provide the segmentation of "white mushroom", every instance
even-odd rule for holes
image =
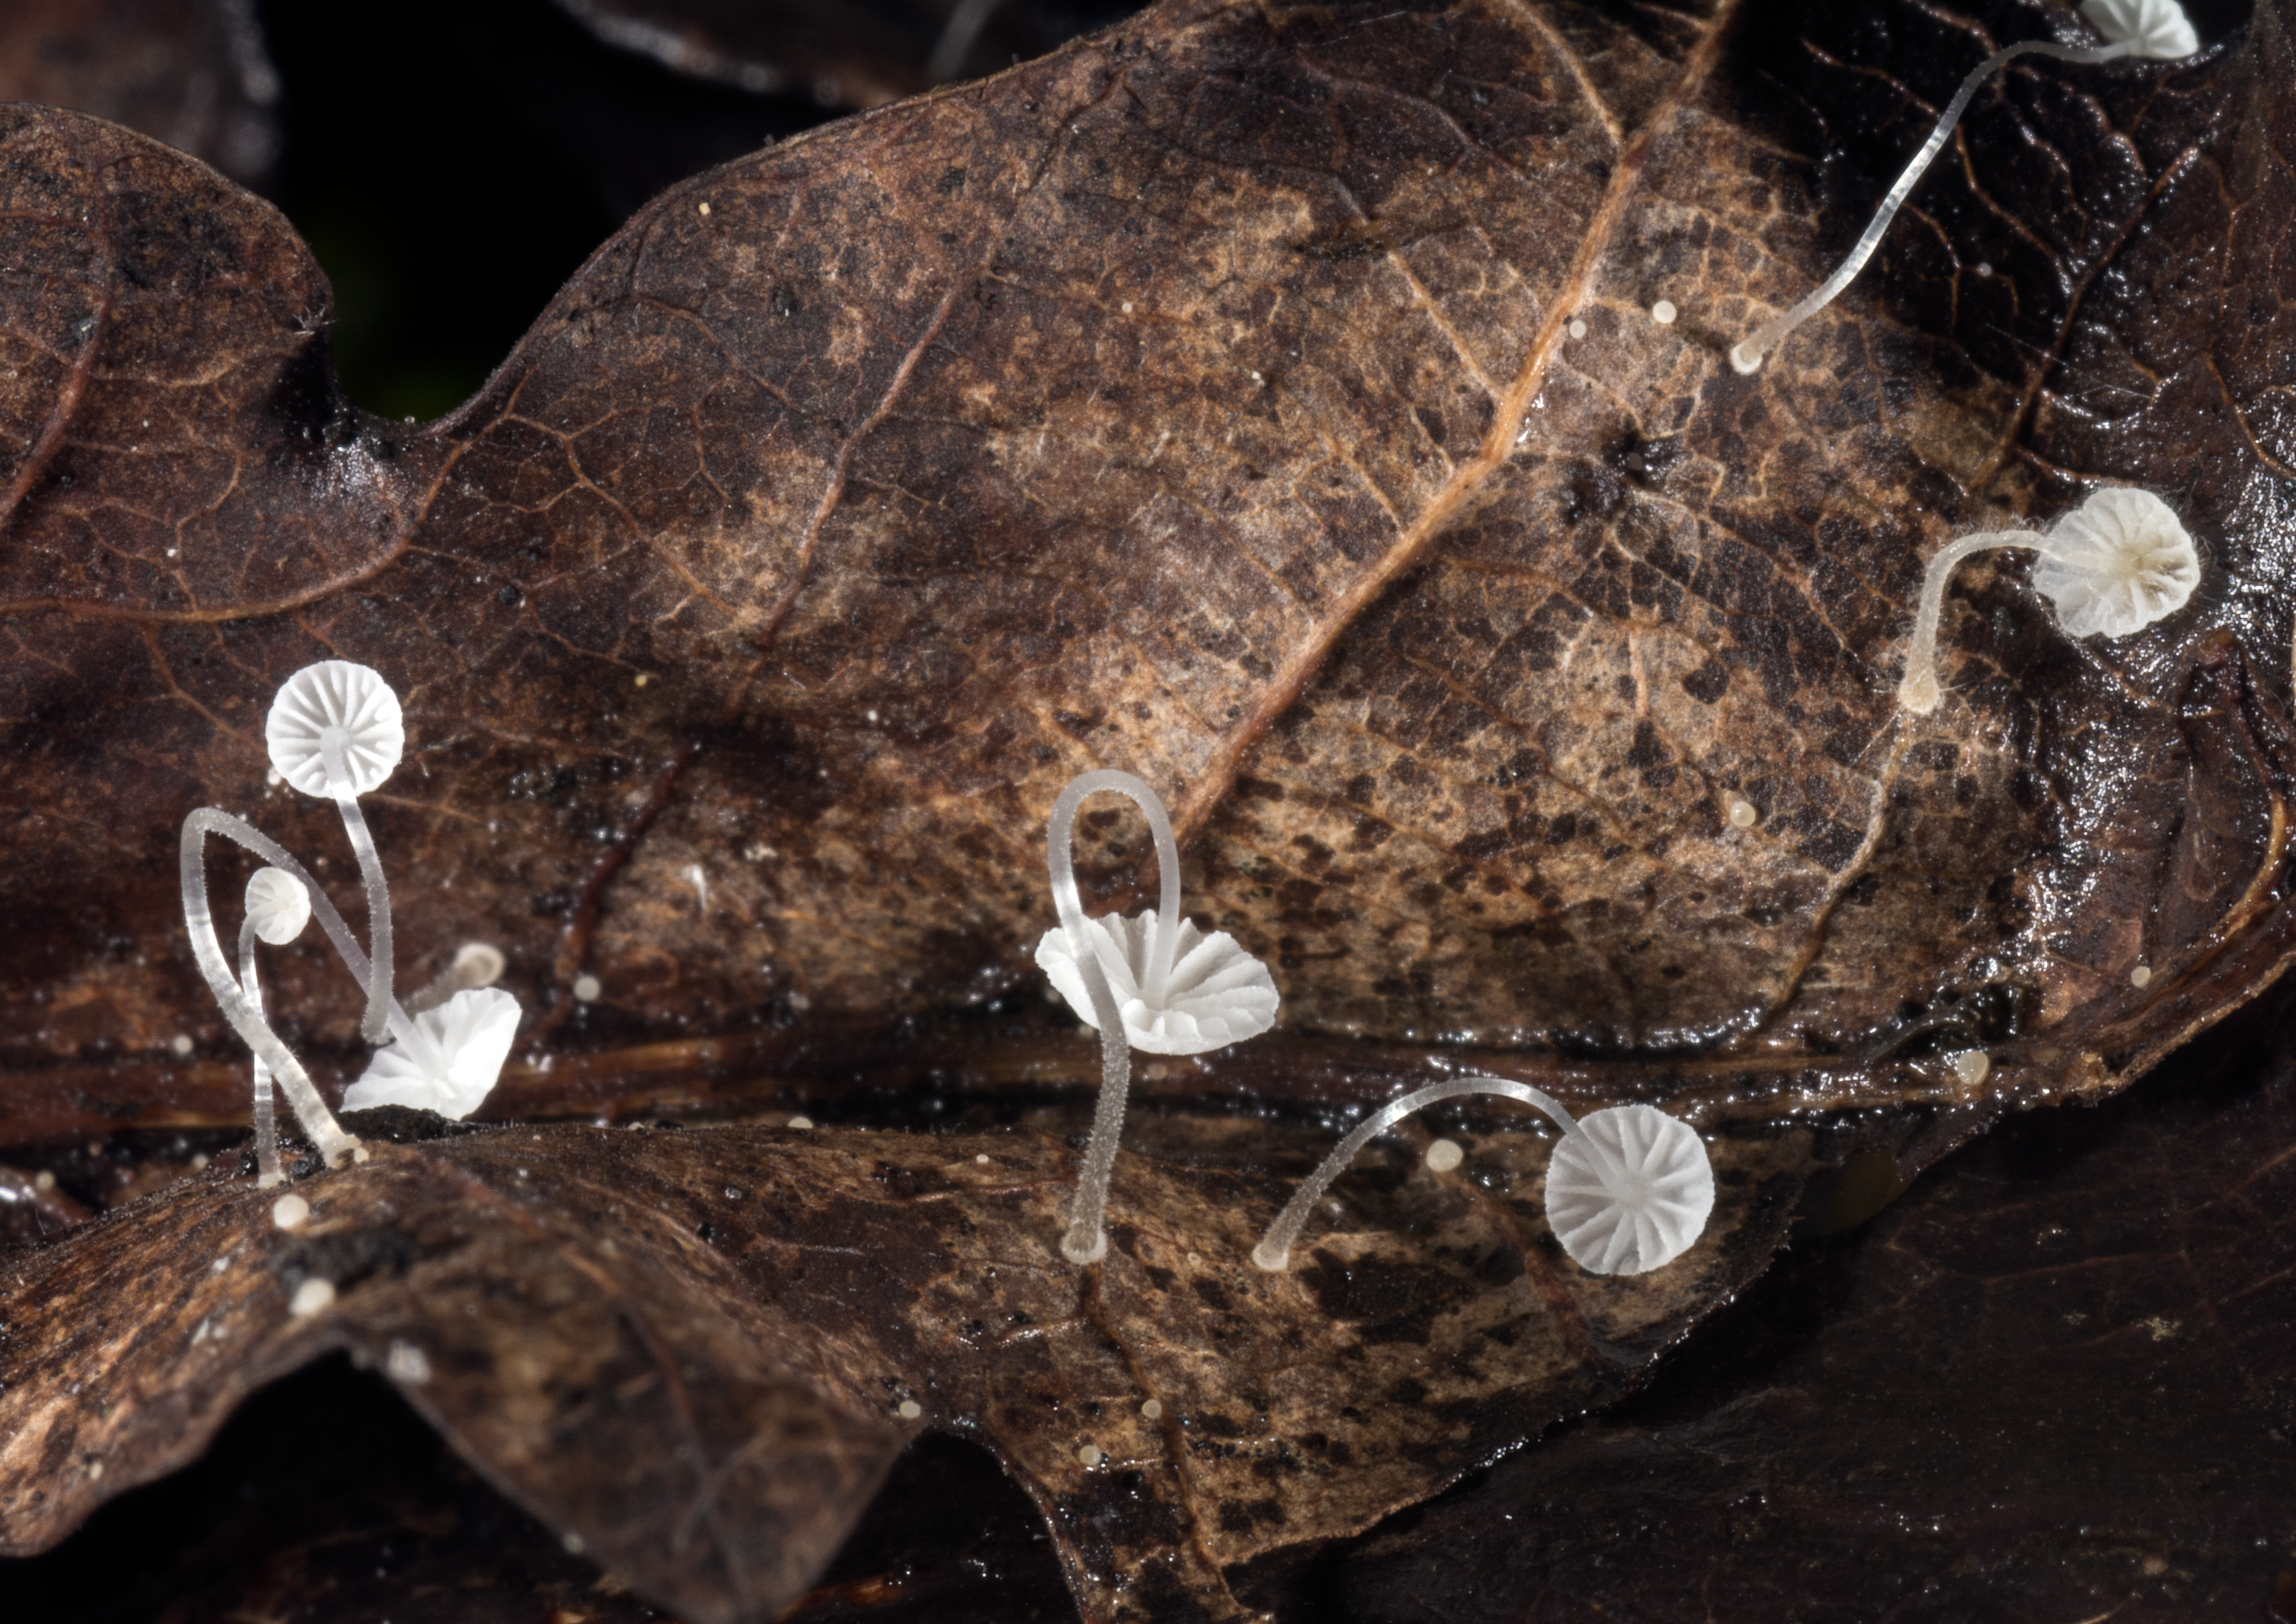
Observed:
[[[1060,925],[1040,939],[1035,958],[1071,1007],[1102,1036],[1103,1082],[1079,1184],[1066,1215],[1062,1255],[1079,1264],[1095,1261],[1105,1252],[1104,1212],[1128,1091],[1131,1046],[1165,1054],[1200,1054],[1264,1032],[1272,1025],[1279,997],[1267,970],[1222,931],[1208,935],[1181,918],[1177,849],[1165,809],[1152,788],[1132,774],[1105,769],[1085,773],[1070,783],[1056,801],[1047,831],[1047,865]],[[1139,806],[1149,822],[1160,860],[1160,907],[1132,919],[1086,917],[1074,873],[1070,838],[1076,812],[1085,799],[1101,791],[1125,794]]]
[[[1431,1085],[1390,1101],[1352,1130],[1300,1187],[1252,1252],[1254,1264],[1269,1272],[1282,1271],[1315,1203],[1367,1141],[1427,1104],[1467,1095],[1496,1095],[1521,1101],[1546,1114],[1563,1132],[1549,1161],[1546,1194],[1549,1223],[1570,1257],[1591,1274],[1638,1274],[1655,1269],[1680,1256],[1701,1236],[1712,1210],[1715,1188],[1710,1162],[1702,1140],[1687,1124],[1646,1104],[1611,1107],[1578,1120],[1544,1091],[1505,1079],[1480,1076]]]
[[[465,1119],[480,1104],[496,1082],[511,1050],[520,1016],[518,1000],[496,988],[460,991],[439,1007],[413,1016],[392,1043],[375,1052],[365,1072],[345,1093],[342,1108],[348,1112],[391,1103],[430,1111],[453,1120]]]
[[[1892,219],[1941,151],[1976,92],[2003,65],[2020,55],[2038,54],[2073,63],[2095,64],[2127,57],[2177,61],[2199,50],[2199,41],[2178,0],[2085,0],[2080,9],[2108,43],[2095,47],[2066,46],[2047,41],[2025,41],[1996,51],[1965,78],[1926,141],[1887,194],[1868,227],[1832,276],[1793,307],[1760,325],[1729,352],[1733,366],[1739,373],[1753,373],[1788,333],[1827,306],[1849,285],[1875,250]]]
[[[245,915],[238,943],[241,990],[259,1017],[264,1007],[254,959],[257,940],[279,947],[294,940],[308,922],[311,913],[310,893],[295,876],[276,866],[264,866],[250,878],[245,893]],[[259,1187],[273,1187],[285,1177],[278,1147],[271,1070],[258,1052],[252,1062],[254,1137],[258,1154]]]
[[[2023,530],[1982,533],[1949,543],[1928,562],[1898,699],[1906,710],[1924,715],[1935,709],[1942,696],[1936,673],[1936,642],[1945,592],[1960,564],[1977,553],[2004,547],[2030,548],[2041,554],[2031,584],[2054,606],[2061,627],[2071,637],[2131,636],[2184,606],[2200,579],[2200,559],[2192,538],[2165,502],[2148,491],[2114,487],[2099,491],[2059,519],[2047,533]]]
[[[391,997],[393,950],[388,889],[375,847],[356,798],[382,784],[399,761],[405,744],[400,703],[386,681],[371,668],[344,660],[328,660],[303,668],[280,687],[269,713],[266,738],[273,766],[290,784],[304,793],[334,799],[338,806],[366,887],[372,952],[362,1034],[371,1043],[383,1040]]]

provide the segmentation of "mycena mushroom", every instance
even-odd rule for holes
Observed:
[[[274,767],[295,790],[335,800],[358,862],[366,890],[372,950],[361,1034],[370,1042],[382,1042],[392,991],[393,944],[388,889],[375,847],[357,798],[380,786],[395,768],[404,750],[401,705],[387,682],[371,668],[344,660],[326,660],[298,670],[277,692],[266,723],[266,742]]]
[[[1945,594],[1958,566],[1977,553],[2002,547],[2028,548],[2039,553],[2031,584],[2054,608],[2060,626],[2070,636],[2128,636],[2175,611],[2187,602],[2200,577],[2199,555],[2189,534],[2164,501],[2149,491],[2109,487],[2063,515],[2046,532],[2014,530],[1977,534],[1949,543],[1928,561],[1898,700],[1906,711],[1924,715],[1935,709],[1942,697],[1936,673],[1936,641]]]
[[[263,1012],[262,998],[257,974],[255,947],[258,941],[283,947],[299,935],[311,915],[310,893],[294,875],[278,867],[264,866],[250,877],[245,893],[245,912],[238,945],[241,989],[259,1017]],[[283,1181],[285,1177],[279,1154],[270,1069],[259,1053],[253,1059],[253,1118],[259,1187],[271,1187]]]
[[[1547,1094],[1525,1085],[1485,1075],[1431,1085],[1390,1101],[1357,1125],[1298,1189],[1250,1255],[1262,1270],[1281,1272],[1317,1200],[1369,1140],[1425,1105],[1464,1095],[1495,1095],[1519,1100],[1546,1114],[1563,1132],[1549,1161],[1546,1200],[1549,1224],[1570,1257],[1590,1273],[1628,1275],[1649,1272],[1681,1256],[1702,1234],[1713,1206],[1715,1187],[1710,1159],[1696,1132],[1678,1119],[1644,1103],[1610,1107],[1578,1120]]]
[[[1939,119],[1928,139],[1903,171],[1866,229],[1840,267],[1823,284],[1787,310],[1764,323],[1729,351],[1733,367],[1741,373],[1752,373],[1787,335],[1840,296],[1870,258],[1897,213],[1939,153],[1977,91],[2006,62],[2023,54],[2041,54],[2072,63],[2095,64],[2127,57],[2174,61],[2197,53],[2201,43],[2178,0],[2085,0],[2080,10],[2107,43],[2094,47],[2069,46],[2047,41],[2024,41],[1997,51],[1969,73]]]
[[[1070,782],[1056,801],[1047,831],[1047,865],[1059,923],[1040,939],[1034,956],[1064,999],[1102,1038],[1103,1082],[1078,1187],[1068,1209],[1062,1251],[1072,1263],[1089,1263],[1104,1255],[1106,1200],[1127,1103],[1132,1047],[1163,1054],[1199,1054],[1258,1035],[1272,1027],[1279,998],[1269,972],[1225,932],[1206,933],[1181,917],[1177,849],[1165,809],[1152,788],[1132,774],[1106,769],[1086,772]],[[1160,904],[1155,913],[1086,918],[1074,874],[1070,833],[1078,808],[1087,797],[1099,792],[1120,793],[1136,801],[1148,819],[1159,857]]]

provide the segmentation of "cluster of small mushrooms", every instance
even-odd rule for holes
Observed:
[[[380,676],[365,667],[333,660],[300,670],[278,692],[266,734],[275,771],[299,791],[335,800],[366,883],[372,954],[363,952],[337,912],[291,856],[238,817],[204,808],[185,819],[182,854],[184,911],[197,959],[231,1023],[254,1053],[255,1118],[261,1183],[282,1178],[270,1088],[275,1079],[329,1166],[357,1148],[264,1017],[253,946],[293,940],[314,912],[367,998],[362,1034],[385,1045],[345,1096],[345,1110],[396,1103],[463,1117],[486,1095],[506,1057],[520,1013],[514,998],[487,985],[502,968],[496,953],[439,1005],[411,1016],[391,995],[392,942],[387,888],[357,799],[385,781],[404,748],[398,701]],[[1047,868],[1059,923],[1039,939],[1035,958],[1061,996],[1101,1038],[1103,1074],[1094,1123],[1059,1246],[1071,1263],[1090,1265],[1106,1253],[1105,1216],[1136,1049],[1168,1056],[1202,1054],[1269,1030],[1280,1001],[1270,972],[1226,932],[1208,932],[1181,916],[1177,847],[1164,808],[1149,784],[1127,772],[1097,769],[1076,777],[1056,800],[1047,830]],[[1642,1274],[1677,1259],[1702,1235],[1714,1202],[1715,1183],[1704,1144],[1691,1126],[1647,1104],[1618,1105],[1577,1119],[1544,1092],[1508,1079],[1477,1075],[1437,1082],[1405,1094],[1364,1119],[1300,1186],[1250,1255],[1262,1270],[1283,1271],[1316,1202],[1368,1140],[1428,1104],[1471,1094],[1509,1097],[1545,1113],[1561,1131],[1545,1179],[1547,1218],[1567,1254],[1592,1274]],[[1948,544],[1928,562],[1897,701],[1906,716],[1928,715],[1941,703],[1935,649],[1944,597],[1956,568],[1976,552],[2013,546],[2039,554],[2032,581],[2069,636],[2128,637],[2184,606],[2201,576],[2194,544],[2166,502],[2146,490],[2103,488],[2046,529],[1980,532]],[[2177,0],[2085,0],[2081,9],[2107,43],[2088,48],[2032,41],[2005,47],[1972,70],[1840,269],[1805,299],[1762,324],[1730,351],[1736,371],[1753,373],[1795,329],[1837,297],[1863,267],[1980,86],[2012,58],[2032,53],[2090,65],[2125,57],[2177,61],[2200,45]],[[1085,915],[1070,849],[1075,816],[1086,798],[1103,791],[1129,796],[1147,817],[1160,861],[1160,906],[1131,918]],[[209,833],[235,841],[266,862],[249,883],[236,979],[222,952],[206,894],[201,843]]]

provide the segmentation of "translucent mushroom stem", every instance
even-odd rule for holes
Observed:
[[[1092,1002],[1102,1040],[1103,1081],[1078,1186],[1068,1208],[1062,1254],[1076,1264],[1094,1262],[1105,1254],[1104,1210],[1129,1091],[1130,1046],[1102,956],[1101,933],[1089,928],[1074,871],[1070,836],[1080,803],[1094,793],[1116,792],[1134,800],[1147,817],[1158,849],[1160,890],[1159,917],[1143,995],[1152,1008],[1163,1001],[1179,925],[1180,880],[1177,844],[1161,803],[1145,782],[1128,773],[1105,768],[1081,775],[1067,786],[1056,801],[1047,829],[1047,865],[1055,907]]]
[[[1940,703],[1941,693],[1936,671],[1936,644],[1945,594],[1960,565],[1977,553],[2005,547],[2029,547],[2046,554],[2050,548],[2049,537],[2038,532],[2021,530],[1976,534],[1950,543],[1932,556],[1926,566],[1915,621],[1897,697],[1900,707],[1912,713],[1927,715]]]
[[[1579,1133],[1575,1118],[1552,1096],[1528,1085],[1487,1076],[1477,1076],[1431,1085],[1391,1101],[1357,1124],[1299,1188],[1251,1253],[1252,1262],[1266,1272],[1283,1272],[1288,1266],[1288,1253],[1311,1215],[1314,1205],[1365,1144],[1405,1118],[1431,1103],[1465,1095],[1500,1095],[1529,1104],[1549,1117],[1568,1136]],[[1623,1200],[1628,1196],[1624,1179],[1606,1149],[1581,1134],[1592,1153],[1588,1160],[1613,1199]]]
[[[383,1041],[387,1028],[387,1014],[392,1002],[393,938],[387,884],[376,848],[351,784],[346,753],[349,737],[342,728],[330,726],[321,731],[320,746],[330,793],[336,801],[365,882],[372,947],[371,962],[365,977],[368,998],[361,1023],[361,1036],[371,1044]]]
[[[302,1066],[271,1029],[258,1006],[243,992],[222,949],[209,898],[203,866],[204,839],[211,833],[232,840],[303,881],[312,891],[316,913],[325,901],[291,856],[242,820],[209,808],[190,813],[184,823],[180,850],[181,880],[187,929],[197,964],[229,1023],[283,1089],[302,1126],[330,1168],[359,1142],[343,1131]],[[320,917],[340,928],[340,917],[327,906]]]
[[[2100,46],[2069,46],[2044,41],[2021,42],[1994,53],[1968,75],[1939,118],[1930,136],[1882,201],[1873,220],[1841,266],[1824,283],[1789,309],[1764,323],[1730,350],[1731,364],[1739,373],[1752,373],[1787,335],[1836,299],[1870,259],[1895,216],[1943,148],[1976,92],[2005,64],[2019,55],[2038,54],[2073,63],[2098,63],[2139,53],[2140,41],[2128,40]]]
[[[285,1177],[279,1151],[275,1113],[274,1087],[270,1070],[260,1053],[254,1057],[252,1112],[258,1165],[258,1187],[268,1188],[283,1182]],[[252,918],[243,923],[238,940],[241,990],[259,1017],[263,1012],[262,999],[257,974],[255,949],[258,939]]]

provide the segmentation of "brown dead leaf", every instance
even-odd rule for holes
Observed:
[[[2284,963],[2290,623],[2289,0],[2189,66],[2013,71],[1874,278],[1750,380],[1721,358],[1751,317],[1807,287],[1857,221],[1812,188],[1855,189],[1991,37],[1950,10],[1876,28],[1826,7],[1722,0],[1683,9],[1168,6],[1036,65],[820,132],[674,189],[599,252],[476,401],[419,431],[361,419],[332,387],[325,284],[275,214],[146,141],[70,114],[0,113],[1,286],[0,760],[13,861],[0,872],[0,1108],[18,1144],[119,1125],[228,1121],[238,1068],[179,938],[173,830],[193,804],[240,808],[303,853],[333,852],[330,810],[265,786],[259,717],[280,677],[325,653],[379,665],[406,694],[413,750],[373,808],[414,978],[474,936],[500,944],[538,1026],[500,1109],[562,1114],[901,1089],[903,1125],[981,1077],[1026,1098],[1087,1071],[1088,1047],[1003,1006],[1034,1002],[1043,812],[1076,770],[1124,765],[1165,790],[1189,844],[1194,906],[1276,964],[1290,1033],[1148,1081],[1190,1107],[1142,1122],[1118,1176],[1111,1261],[1079,1275],[1050,1249],[1076,1095],[1002,1136],[528,1128],[398,1148],[305,1185],[320,1217],[287,1238],[226,1162],[13,1262],[1,1309],[0,1526],[12,1550],[53,1541],[104,1496],[187,1459],[250,1387],[332,1346],[422,1353],[415,1400],[508,1491],[656,1594],[710,1619],[775,1606],[819,1570],[905,1433],[898,1411],[988,1440],[1037,1503],[1091,1617],[1235,1615],[1231,1568],[1356,1530],[1636,1379],[1665,1345],[1760,1268],[1808,1169],[1870,1141],[1917,1167],[2011,1102],[2105,1091],[2267,982]],[[1440,1049],[1587,1098],[1660,1097],[1722,1136],[1716,1232],[1657,1277],[1593,1283],[1554,1257],[1537,1210],[1545,1141],[1490,1115],[1464,1177],[1359,1171],[1308,1266],[1259,1276],[1243,1252],[1330,1132],[1204,1109],[1378,1097]],[[1956,526],[2058,509],[2114,478],[2165,489],[2210,556],[2193,608],[2127,644],[2069,646],[2005,565],[1956,591],[1946,708],[1913,726],[1888,701],[1921,555]],[[299,1039],[346,1053],[355,999],[319,957],[282,955],[270,983]],[[1086,820],[1104,907],[1132,892],[1142,842],[1118,814]],[[1964,1085],[1938,1055],[1980,1041],[1993,1076]],[[286,1306],[310,1278],[340,1294],[308,1321]],[[1774,1118],[1889,1106],[1847,1128]]]
[[[234,1159],[15,1263],[0,1285],[0,1546],[19,1554],[53,1543],[107,1497],[184,1464],[252,1389],[337,1346],[384,1370],[496,1484],[644,1590],[704,1621],[764,1616],[798,1595],[833,1553],[909,1432],[926,1425],[979,1437],[996,1451],[1046,1519],[1088,1618],[1239,1617],[1221,1571],[1273,1549],[1350,1534],[1447,1483],[1492,1448],[1621,1391],[1704,1308],[1758,1273],[1775,1243],[1809,1152],[1807,1133],[1756,1133],[1718,1144],[1717,1218],[1693,1253],[1651,1276],[1602,1281],[1568,1263],[1538,1215],[1546,1138],[1504,1120],[1449,1177],[1417,1167],[1423,1132],[1384,1179],[1370,1166],[1341,1186],[1343,1218],[1319,1223],[1291,1272],[1267,1275],[1245,1260],[1257,1234],[1328,1141],[1321,1131],[1179,1118],[1151,1125],[1120,1169],[1108,1261],[1079,1272],[1052,1247],[1075,1159],[1045,1134],[945,1136],[734,1128],[664,1131],[521,1127],[373,1148],[373,1161],[299,1182],[313,1217],[288,1233]],[[314,1279],[333,1287],[326,1307],[299,1317],[296,1293]],[[415,1112],[353,1117],[371,1136]]]

